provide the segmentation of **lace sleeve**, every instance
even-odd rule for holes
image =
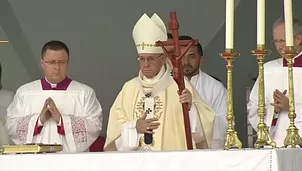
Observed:
[[[76,146],[79,151],[81,151],[81,149],[87,149],[88,145],[87,140],[88,140],[87,136],[87,132],[85,120],[83,117],[76,117],[72,116],[71,118],[71,122],[72,132]]]

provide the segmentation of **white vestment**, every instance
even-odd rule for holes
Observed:
[[[265,63],[264,66],[264,68],[277,67],[282,67],[283,65],[283,58],[279,58],[274,60],[273,60]]]
[[[264,72],[265,82],[265,99],[266,115],[265,122],[269,128],[269,131],[272,138],[277,144],[278,148],[284,145],[284,140],[286,136],[286,129],[288,128],[289,124],[288,111],[281,111],[278,115],[278,120],[275,126],[271,127],[274,115],[274,107],[269,104],[274,103],[273,92],[277,89],[282,92],[287,89],[287,98],[289,93],[288,90],[288,67],[283,67],[277,66],[275,67],[271,67],[265,68]],[[302,68],[298,67],[293,67],[294,79],[294,89],[295,107],[295,111],[297,115],[295,122],[296,125],[299,130],[299,134],[302,135],[302,96]],[[248,117],[251,124],[257,132],[257,126],[259,122],[259,116],[257,115],[258,95],[258,84],[256,83],[251,93],[250,97],[250,101],[248,105]]]
[[[116,140],[116,144],[118,151],[131,151],[135,150],[138,146],[140,137],[145,136],[142,134],[138,134],[136,128],[136,120],[132,121],[129,121],[125,123],[123,127],[121,132],[122,132],[121,136]],[[200,143],[199,139],[200,140],[203,139],[202,135],[204,135],[202,126],[199,119],[198,120],[197,111],[193,103],[192,106],[189,112],[190,123],[192,135],[193,138],[196,143]],[[150,85],[154,85],[158,83],[161,78],[166,75],[169,75],[170,73],[169,69],[165,70],[165,66],[163,66],[160,71],[153,79],[149,79],[140,74],[137,78],[138,83],[140,86],[141,82],[141,81],[145,81],[149,83]],[[195,137],[194,135],[199,135],[199,137]],[[167,67],[169,68],[168,65],[167,63]],[[139,79],[142,78],[144,79]]]
[[[252,89],[250,96],[248,106],[247,104],[248,119],[253,128],[257,131],[257,127],[259,120],[259,116],[257,115],[258,103],[258,95],[259,83],[259,79],[258,77]],[[264,74],[265,85],[268,84],[274,84],[274,80],[273,82],[269,81],[274,78],[267,78],[266,74],[270,73],[272,70],[274,71],[280,69],[282,70],[280,71],[287,71],[287,67],[283,67],[283,58],[279,58],[265,63],[264,66],[265,76]],[[267,99],[273,98],[272,94],[267,94],[269,92],[266,92],[267,91],[272,91],[269,93],[274,93],[272,92],[276,89],[267,89],[267,87],[265,87],[265,97],[267,103]],[[273,76],[277,77],[274,79],[281,79],[277,81],[288,81],[287,78],[289,77],[282,77],[276,74],[280,72],[275,72],[277,73]],[[266,105],[267,114],[273,112],[274,114],[274,107],[270,105]],[[302,50],[299,54],[294,57],[294,59],[301,56],[302,54]],[[288,90],[288,86],[284,89],[277,89],[280,91]],[[267,95],[271,95],[271,97],[267,97]],[[266,126],[271,126],[271,124],[270,124]],[[270,123],[273,121],[269,121]],[[269,71],[271,71],[270,72],[266,72]],[[273,103],[273,102],[274,101],[270,102]]]
[[[211,148],[214,149],[223,149],[225,144],[226,132],[228,127],[228,123],[226,119],[227,111],[227,91],[223,84],[212,77],[205,73],[200,70],[198,75],[193,76],[190,81],[194,86],[201,97],[207,104],[210,107],[214,110],[216,114],[215,119],[213,137],[212,145]]]
[[[63,144],[63,152],[74,152],[87,151],[89,147],[97,138],[101,132],[103,115],[102,117],[102,109],[100,104],[93,89],[88,86],[76,81],[71,81],[67,89],[65,90],[42,90],[41,80],[36,80],[20,87],[17,91],[13,101],[7,111],[7,119],[6,126],[9,131],[10,138],[17,144],[31,143],[58,144]],[[36,124],[40,121],[38,119],[43,107],[45,100],[50,97],[54,100],[56,106],[61,114],[61,121],[58,125],[52,117],[44,123],[41,132],[34,136],[35,128]],[[64,127],[64,134],[59,134],[58,126]]]

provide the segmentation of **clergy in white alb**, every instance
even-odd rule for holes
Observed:
[[[194,86],[201,97],[216,113],[214,127],[213,137],[213,141],[211,147],[213,149],[223,149],[225,145],[226,134],[228,123],[226,119],[227,111],[227,91],[223,84],[211,76],[204,72],[200,68],[203,63],[204,65],[204,59],[202,46],[198,43],[199,44],[191,46],[183,58],[183,70],[185,75],[190,81],[193,86]],[[192,37],[183,35],[179,37],[179,40],[192,40]],[[181,52],[183,53],[187,47],[181,45]]]
[[[221,82],[217,81],[216,79],[209,75],[199,69],[199,70],[198,74],[193,76],[190,80],[193,86],[194,86],[201,97],[215,112],[216,113],[215,118],[214,126],[213,139],[211,147],[213,149],[223,149],[225,145],[226,133],[228,127],[228,123],[226,118],[227,112],[227,91],[226,89]]]
[[[266,118],[266,123],[269,128],[271,136],[278,146],[283,146],[283,142],[286,135],[286,130],[289,125],[288,112],[288,81],[287,62],[284,58],[280,58],[269,62],[264,65],[265,73],[264,77],[265,85],[265,96],[267,117]],[[302,65],[302,45],[301,47],[302,39],[302,23],[295,19],[294,20],[294,34],[295,36],[294,47],[298,55],[294,57],[294,74],[295,94],[296,110],[297,116],[296,121],[297,125],[300,125],[302,113],[299,111],[301,107],[300,105],[301,101],[298,96],[302,93],[301,88],[299,81],[301,77],[300,72]],[[250,99],[248,105],[248,118],[253,128],[257,131],[257,126],[259,122],[259,116],[257,115],[258,103],[258,98],[259,80],[257,79],[252,90],[250,95]],[[285,50],[286,45],[285,42],[285,28],[284,19],[280,17],[275,23],[273,28],[273,32],[275,47],[283,57],[282,51]]]
[[[272,104],[276,103],[274,98],[277,98],[274,94],[276,90],[288,90],[288,71],[287,67],[273,67],[265,69],[265,100],[266,114],[265,122],[268,126],[271,137],[277,144],[277,147],[282,147],[284,144],[284,140],[286,136],[286,130],[289,125],[288,111],[289,105],[284,105],[282,109],[278,112],[274,111],[274,107]],[[299,130],[299,134],[302,135],[302,74],[302,67],[294,67],[293,71],[294,73],[294,91],[295,91],[294,95],[295,99],[295,112],[297,115],[295,122],[296,125]],[[257,114],[257,108],[251,108],[253,104],[249,104],[249,120],[253,127],[257,130],[257,125],[259,122],[259,117]],[[254,103],[259,101],[256,100],[258,96],[252,91],[251,99]],[[286,102],[288,103],[288,97],[290,92],[286,91],[285,95],[287,98]],[[302,65],[302,59],[300,62]]]
[[[150,19],[145,13],[137,22],[133,30],[133,36],[135,44],[137,48],[140,67],[139,75],[125,83],[123,87],[110,110],[106,142],[104,147],[105,151],[125,151],[144,150],[148,151],[165,150],[186,150],[187,148],[184,125],[183,112],[181,103],[189,103],[189,110],[193,147],[196,148],[209,148],[212,142],[213,125],[215,113],[209,106],[205,104],[187,79],[185,79],[185,83],[186,89],[178,94],[178,87],[171,74],[171,69],[167,62],[166,58],[161,47],[156,47],[155,42],[159,40],[163,41],[167,41],[167,33],[165,25],[158,15],[154,14]],[[152,134],[151,140],[146,136]]]
[[[200,67],[204,63],[204,59],[202,46],[198,42],[198,44],[189,48],[188,52],[184,55],[183,60],[183,64],[184,72],[185,76],[189,79],[191,83],[195,88],[201,97],[216,113],[214,126],[213,141],[211,147],[213,149],[223,149],[225,144],[226,132],[228,125],[226,117],[227,113],[227,91],[223,84],[215,77],[209,75],[201,70]],[[192,37],[184,35],[179,37],[179,40],[192,40]],[[173,35],[168,32],[168,38],[173,40]],[[186,46],[182,46],[180,51],[184,52],[186,50]],[[169,48],[169,51],[172,52],[174,48]]]
[[[6,126],[9,131],[10,138],[17,144],[33,143],[54,144],[63,144],[63,152],[76,152],[87,151],[92,143],[96,140],[100,133],[102,126],[102,109],[100,104],[93,89],[85,84],[78,82],[67,77],[69,61],[69,49],[62,41],[50,41],[43,46],[41,56],[41,65],[45,74],[45,78],[31,82],[19,87],[14,98],[7,111],[7,119]]]

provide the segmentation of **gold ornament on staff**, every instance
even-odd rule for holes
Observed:
[[[296,148],[296,146],[298,146],[302,147],[302,140],[299,134],[299,130],[295,125],[295,120],[296,116],[295,109],[294,90],[293,77],[293,59],[296,54],[293,46],[287,46],[285,51],[284,52],[284,53],[286,56],[287,61],[288,65],[288,79],[289,99],[289,110],[288,117],[290,121],[290,124],[287,130],[287,134],[284,141],[284,147],[291,146],[292,148]]]
[[[234,120],[233,101],[233,93],[232,82],[233,66],[233,62],[235,59],[235,58],[239,56],[239,53],[236,53],[232,50],[234,49],[225,49],[227,50],[219,55],[227,61],[227,66],[226,64],[227,70],[227,86],[228,96],[227,100],[228,108],[227,116],[228,126],[226,139],[225,148],[223,149],[228,150],[231,148],[236,148],[241,149],[242,147],[242,143],[239,139],[234,127]]]
[[[268,51],[265,47],[265,45],[258,45],[256,50],[251,51],[253,55],[257,56],[258,62],[258,66],[259,74],[258,79],[259,83],[258,94],[258,108],[257,112],[260,120],[259,121],[257,128],[258,128],[257,135],[257,139],[255,143],[255,148],[258,149],[262,148],[265,146],[269,145],[273,148],[276,148],[276,144],[271,138],[269,134],[268,128],[264,121],[266,116],[265,101],[265,97],[264,78],[264,58],[267,54],[268,56]]]

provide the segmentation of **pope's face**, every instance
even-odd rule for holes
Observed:
[[[69,57],[66,51],[62,49],[63,50],[52,50],[48,49],[44,54],[41,60],[41,66],[43,69],[46,77],[48,81],[55,84],[60,82],[64,80],[67,75],[67,74],[69,67]]]
[[[150,78],[150,79],[156,76],[165,62],[166,57],[165,59],[164,53],[163,55],[162,53],[154,54],[143,53],[138,55],[140,56],[138,57],[140,65],[140,69],[142,73],[145,77]]]

